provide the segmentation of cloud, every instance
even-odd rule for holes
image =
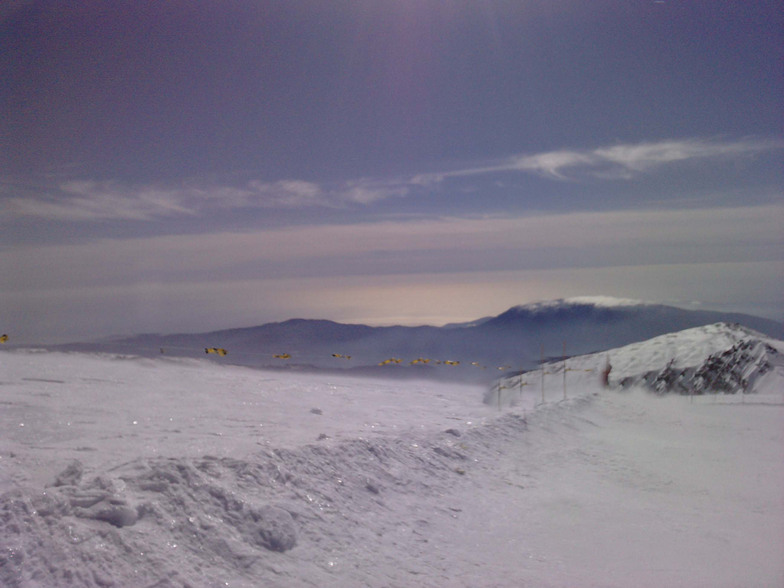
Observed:
[[[339,202],[366,205],[390,198],[407,196],[412,190],[411,182],[406,180],[376,180],[367,178],[348,181],[334,189],[335,200]]]
[[[690,139],[630,144],[620,144],[588,150],[560,150],[531,154],[520,154],[487,164],[405,177],[379,178],[357,178],[328,184],[296,179],[288,179],[271,182],[254,179],[235,185],[186,182],[181,185],[128,185],[111,181],[68,181],[50,189],[37,190],[29,187],[23,197],[15,194],[18,187],[7,184],[3,188],[3,216],[41,218],[58,221],[101,221],[110,219],[140,221],[186,216],[204,216],[229,210],[252,209],[304,209],[366,207],[388,199],[427,194],[447,179],[516,173],[533,174],[560,181],[589,178],[612,179],[630,179],[667,165],[703,161],[715,162],[740,157],[748,157],[784,148],[781,140],[751,139],[724,142]]]
[[[555,151],[532,155],[525,155],[512,158],[507,167],[509,171],[518,171],[537,172],[554,178],[565,179],[563,170],[578,167],[591,167],[597,163],[594,154],[571,151]]]
[[[295,208],[310,206],[323,206],[328,204],[325,194],[320,186],[316,183],[300,180],[283,180],[272,183],[263,182],[255,180],[247,183],[248,196],[246,201],[249,206]]]
[[[2,191],[9,195],[2,199],[4,206],[0,216],[13,217],[28,217],[68,222],[113,220],[144,221],[182,216],[196,216],[222,211],[244,209],[299,209],[340,208],[353,205],[366,206],[389,198],[407,196],[412,188],[406,180],[361,178],[330,185],[295,179],[266,182],[254,179],[236,186],[213,184],[172,186],[133,186],[111,181],[69,181],[47,189],[26,188],[24,196],[13,195],[17,187],[5,187]]]
[[[151,186],[131,187],[114,182],[78,181],[69,181],[52,188],[20,196],[14,196],[4,199],[6,214],[18,217],[28,217],[43,218],[56,221],[92,221],[115,220],[146,221],[171,216],[193,215],[197,212],[187,205],[178,191]]]
[[[534,173],[557,180],[576,179],[587,176],[598,178],[624,178],[628,179],[662,166],[675,163],[726,159],[732,157],[751,156],[784,148],[784,141],[768,139],[750,139],[724,142],[695,139],[688,139],[632,144],[620,144],[588,150],[559,150],[534,154],[521,154],[487,165],[419,175],[413,177],[410,183],[425,186],[440,182],[447,178],[515,172]]]
[[[38,191],[27,189],[24,196],[11,196],[4,199],[6,216],[42,218],[57,221],[97,221],[110,220],[145,221],[176,216],[197,216],[209,211],[250,208],[295,208],[334,205],[319,184],[300,180],[285,180],[270,182],[252,180],[240,186],[215,185],[149,186],[124,185],[113,181],[66,181],[55,187]],[[3,191],[13,193],[13,189],[7,188]]]
[[[600,163],[607,163],[617,165],[631,172],[643,172],[665,164],[694,160],[717,159],[738,156],[747,156],[784,147],[781,141],[763,140],[751,140],[731,142],[713,142],[694,140],[685,140],[681,141],[669,141],[631,145],[617,145],[612,147],[596,149],[592,152]]]
[[[56,190],[50,190],[45,194],[36,196],[30,195],[5,198],[5,213],[16,216],[27,216],[64,221],[96,221],[113,219],[130,220],[149,220],[162,216],[189,214],[193,213],[177,201],[170,192],[147,187],[139,190],[133,190],[111,182],[72,181],[61,184]]]

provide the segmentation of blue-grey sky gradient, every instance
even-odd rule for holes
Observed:
[[[0,271],[1,328],[30,343],[145,331],[196,331],[304,317],[383,324],[464,321],[538,299],[597,294],[742,311],[784,319],[784,183],[782,122],[784,17],[780,1],[679,0],[401,0],[169,2],[16,0],[0,8]]]

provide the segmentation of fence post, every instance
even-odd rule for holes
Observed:
[[[567,382],[566,378],[567,376],[566,353],[566,343],[564,339],[563,344],[563,349],[562,353],[563,357],[563,387],[564,395],[563,399],[566,400],[567,398]]]
[[[543,361],[544,357],[543,352],[543,343],[540,346],[540,362],[541,380],[541,384],[542,404],[546,403],[545,402],[545,391],[544,382],[545,370]]]

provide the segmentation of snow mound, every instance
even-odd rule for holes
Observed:
[[[218,457],[137,459],[89,478],[81,462],[71,462],[43,492],[22,486],[0,496],[0,585],[19,588],[53,586],[256,586],[252,578],[265,578],[265,586],[298,585],[304,575],[315,585],[330,585],[330,552],[349,554],[360,545],[383,545],[379,537],[400,533],[400,524],[409,525],[388,513],[408,511],[419,500],[435,501],[471,470],[495,442],[495,436],[481,431],[449,432],[431,431],[420,437],[346,441],[330,446],[314,444],[292,449],[275,449],[241,459]],[[495,434],[521,435],[526,424],[516,416],[501,419]],[[361,574],[359,585],[380,585],[371,568]],[[453,514],[445,504],[440,508],[445,517]],[[350,567],[361,565],[361,552],[356,562],[344,564]],[[470,445],[473,459],[462,448]],[[309,546],[299,550],[300,538]],[[295,558],[282,556],[291,551]]]
[[[341,571],[362,567],[368,553],[382,561],[389,546],[381,537],[395,537],[403,524],[410,530],[409,505],[429,497],[434,502],[471,468],[460,443],[470,442],[469,430],[496,413],[480,403],[481,388],[433,382],[393,381],[310,374],[284,374],[231,366],[218,366],[205,360],[19,351],[0,352],[0,432],[0,585],[14,588],[156,586],[164,587],[227,586],[284,586],[301,585],[304,577],[315,586],[346,585],[333,576],[335,560],[341,559]],[[360,572],[356,585],[380,585],[371,566]]]

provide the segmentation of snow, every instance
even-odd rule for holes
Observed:
[[[645,372],[661,369],[671,362],[678,367],[688,367],[700,365],[711,355],[727,350],[737,343],[754,338],[775,342],[752,330],[724,323],[719,323],[663,335],[643,342],[622,347],[606,355],[610,355],[613,368],[613,377],[618,378],[634,376]]]
[[[332,443],[345,439],[367,439],[384,433],[405,434],[429,427],[444,427],[462,423],[479,423],[494,412],[480,404],[477,387],[433,382],[401,382],[328,375],[264,371],[185,358],[151,359],[132,356],[22,351],[1,354],[0,391],[6,401],[0,423],[14,441],[39,449],[36,469],[25,468],[26,482],[42,484],[65,452],[71,452],[86,465],[99,470],[125,460],[165,455],[191,458],[205,455],[243,457],[263,449],[299,447],[325,434]]]
[[[634,380],[652,372],[661,372],[669,368],[695,369],[704,365],[712,357],[731,351],[744,343],[753,348],[768,347],[775,356],[764,358],[772,363],[770,370],[750,379],[754,388],[746,392],[758,393],[758,397],[781,391],[781,384],[784,380],[784,342],[769,338],[755,331],[734,324],[716,323],[664,335],[604,352],[569,358],[566,362],[558,361],[544,365],[546,400],[556,402],[563,387],[584,390],[596,385],[606,364],[611,364],[610,383],[616,385],[627,380]],[[499,402],[503,405],[514,404],[532,410],[542,399],[542,370],[535,370],[522,375],[504,379],[485,395],[486,402]],[[539,395],[527,393],[534,389],[539,391]],[[566,368],[567,380],[562,378]]]
[[[0,352],[0,585],[29,588],[63,586],[252,587],[456,586],[715,587],[784,585],[784,378],[778,364],[761,380],[756,394],[688,398],[599,388],[599,374],[608,354],[586,356],[559,363],[502,382],[488,394],[478,386],[255,370],[200,360],[25,351]],[[614,376],[633,375],[676,361],[689,366],[756,334],[726,324],[688,331],[610,352]]]
[[[603,296],[583,296],[571,297],[560,299],[548,300],[516,306],[514,309],[522,311],[538,312],[548,310],[577,305],[581,306],[584,305],[594,306],[600,308],[612,308],[632,306],[643,306],[652,304],[641,300]]]
[[[568,304],[588,304],[600,307],[611,307],[634,306],[646,305],[650,303],[641,300],[606,296],[579,296],[577,297],[571,297],[564,299],[564,302]]]

